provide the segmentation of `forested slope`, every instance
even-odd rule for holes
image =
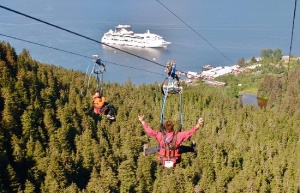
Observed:
[[[296,68],[292,71],[283,74],[282,76],[268,75],[260,85],[258,92],[258,95],[264,98],[268,98],[268,107],[275,108],[280,111],[288,114],[291,116],[295,116],[300,117],[300,83],[299,79],[300,75],[300,64],[298,60]]]
[[[183,131],[194,126],[199,116],[204,117],[205,125],[191,138],[197,142],[197,156],[184,153],[182,162],[174,169],[163,169],[159,164],[155,155],[144,157],[142,153],[142,147],[148,140],[138,119],[138,114],[145,114],[147,122],[157,130],[159,126],[162,96],[158,84],[134,86],[129,80],[126,84],[108,83],[104,84],[104,96],[118,108],[117,120],[113,122],[93,114],[91,96],[96,84],[94,79],[89,92],[80,93],[86,86],[84,82],[85,74],[55,66],[40,63],[31,58],[30,53],[25,50],[18,56],[8,43],[0,42],[0,109],[1,113],[0,132],[0,192],[138,192],[142,193],[193,192],[300,192],[300,148],[299,137],[300,129],[299,108],[290,113],[289,108],[272,108],[260,109],[250,106],[243,106],[240,100],[226,96],[226,88],[216,89],[203,84],[183,88]],[[165,109],[165,118],[179,122],[178,97],[172,94],[168,99]],[[292,89],[293,93],[287,101],[299,102],[299,87],[298,90]],[[291,77],[288,85],[294,85],[293,81],[300,81]],[[154,146],[155,141],[151,139],[149,143]]]

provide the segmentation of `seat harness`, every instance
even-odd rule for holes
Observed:
[[[159,159],[164,167],[168,168],[172,168],[176,166],[176,164],[180,162],[181,160],[181,154],[178,153],[178,148],[176,145],[177,136],[177,132],[180,132],[182,128],[182,93],[183,89],[180,85],[179,79],[176,73],[176,65],[174,61],[168,61],[165,72],[166,72],[168,76],[166,77],[161,85],[161,90],[163,95],[162,102],[162,108],[160,120],[160,130],[163,134],[164,146],[160,148],[164,149],[163,150],[163,153],[159,152]],[[164,113],[164,109],[168,94],[179,94],[179,107],[180,115],[178,131],[173,133],[172,141],[168,142],[167,139],[166,134],[163,127]]]
[[[179,154],[178,146],[176,144],[177,137],[177,133],[174,132],[172,138],[172,139],[169,143],[167,140],[166,134],[164,131],[163,134],[164,145],[161,147],[163,151],[161,152],[159,152],[159,159],[163,166],[164,167],[168,168],[172,168],[176,166],[176,164],[180,162],[181,160],[181,154]]]

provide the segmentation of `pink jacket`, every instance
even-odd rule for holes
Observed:
[[[164,140],[163,133],[158,131],[153,130],[147,123],[144,123],[143,126],[146,133],[154,138],[159,142],[160,146],[160,147],[164,146]],[[187,131],[182,132],[178,132],[177,135],[176,144],[175,142],[176,147],[180,146],[180,144],[184,141],[188,140],[199,128],[195,126],[193,128]],[[170,132],[172,133],[166,133],[166,140],[171,141],[173,141],[172,140],[174,133],[175,132]],[[164,149],[160,148],[160,152],[164,151],[162,150]]]

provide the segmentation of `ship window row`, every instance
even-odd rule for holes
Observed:
[[[123,40],[119,39],[112,38],[110,39],[114,41],[118,41],[131,42],[144,43],[146,42],[144,41],[137,41],[133,40],[121,39]],[[107,39],[106,37],[105,39]]]

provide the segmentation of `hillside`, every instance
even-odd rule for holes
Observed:
[[[198,116],[205,118],[205,126],[191,138],[197,142],[197,156],[184,153],[182,162],[174,169],[163,169],[155,155],[144,157],[141,152],[144,143],[156,144],[154,139],[148,140],[138,118],[138,114],[145,114],[147,122],[154,128],[159,129],[162,95],[157,84],[135,86],[129,80],[126,84],[108,83],[104,84],[104,96],[118,108],[117,121],[111,122],[92,113],[92,93],[96,88],[96,79],[92,80],[91,87],[82,95],[82,89],[87,87],[84,73],[41,63],[31,58],[29,51],[24,50],[18,56],[8,42],[0,42],[0,109],[1,113],[0,128],[0,192],[136,192],[140,193],[197,192],[300,192],[300,148],[299,139],[300,129],[299,108],[290,108],[299,104],[299,93],[298,66],[291,75],[287,84],[286,94],[278,96],[282,102],[278,104],[276,99],[267,109],[258,109],[252,106],[243,105],[239,99],[229,96],[226,88],[216,89],[204,84],[184,88],[183,97],[183,131],[195,126]],[[174,94],[168,98],[165,110],[165,117],[177,123],[179,122],[178,98]],[[280,86],[271,81],[274,89]]]

